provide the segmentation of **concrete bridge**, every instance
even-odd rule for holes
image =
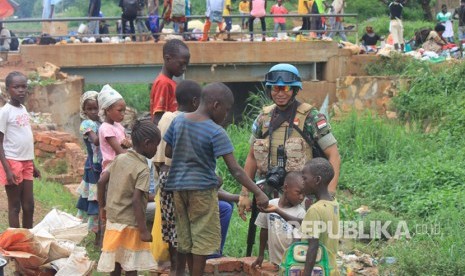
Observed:
[[[360,56],[352,56],[348,50],[339,49],[336,42],[330,41],[315,41],[295,42],[291,41],[269,42],[233,42],[214,41],[205,43],[197,42],[186,42],[191,52],[190,64],[184,77],[200,82],[251,83],[262,82],[265,74],[272,65],[282,62],[292,63],[297,66],[302,75],[304,88],[300,96],[301,100],[309,101],[319,105],[329,93],[330,102],[335,101],[336,82],[337,78],[349,75],[359,75],[364,61],[360,61]],[[84,76],[86,83],[151,83],[160,70],[163,63],[162,56],[163,43],[143,42],[131,42],[120,44],[76,44],[40,46],[34,45],[25,45],[21,46],[20,59],[22,64],[32,68],[40,66],[45,62],[50,62],[60,67],[65,72]]]

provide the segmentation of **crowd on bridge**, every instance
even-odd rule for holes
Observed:
[[[158,0],[122,0],[118,3],[122,10],[121,19],[117,24],[116,30],[123,35],[128,35],[134,41],[142,38],[144,33],[151,32],[155,41],[159,40],[165,26],[171,23],[176,34],[182,35],[184,39],[205,41],[209,40],[208,34],[212,23],[217,23],[220,33],[226,32],[228,34],[226,40],[232,40],[230,34],[233,28],[231,15],[236,15],[233,11],[237,10],[241,17],[241,23],[238,30],[246,30],[250,32],[249,39],[253,40],[254,19],[261,21],[262,41],[266,39],[267,34],[272,33],[272,37],[277,37],[279,32],[285,33],[289,31],[286,26],[286,17],[279,17],[289,13],[281,0],[270,4],[265,0],[239,0],[236,8],[232,6],[231,0],[206,0],[205,24],[202,29],[194,28],[189,28],[188,19],[192,13],[190,0],[164,0],[161,8]],[[322,0],[299,0],[297,14],[302,15],[302,25],[296,30],[317,37],[322,37],[326,31],[327,36],[331,37],[338,32],[343,40],[346,40],[341,17],[332,17],[328,18],[316,16],[309,17],[305,15],[343,15],[344,0],[334,0],[330,3]],[[108,34],[108,24],[103,20],[90,20],[83,30],[89,35],[97,35]],[[101,17],[101,0],[90,0],[87,13],[89,17]],[[59,0],[44,0],[43,19],[53,18],[54,12],[54,6]],[[266,14],[273,15],[274,30],[270,33],[266,29]],[[148,20],[140,19],[144,16],[148,16]],[[330,28],[335,32],[327,32]]]

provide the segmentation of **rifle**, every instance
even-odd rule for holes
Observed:
[[[252,205],[251,216],[249,222],[248,230],[247,243],[246,256],[249,257],[251,256],[254,243],[255,243],[255,239],[256,229],[255,221],[257,217],[259,212],[258,211],[255,195],[253,196]]]
[[[251,216],[249,222],[247,240],[247,244],[246,255],[247,257],[251,256],[254,243],[255,243],[256,228],[255,221],[259,213],[259,212],[256,201],[255,195],[253,196],[252,205]],[[264,179],[257,181],[256,183],[266,194],[265,183],[266,179]],[[278,191],[273,189],[274,190],[269,192],[271,193],[266,195],[270,198],[272,198],[271,195],[275,198],[279,196]]]

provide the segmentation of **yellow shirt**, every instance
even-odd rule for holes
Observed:
[[[150,172],[146,157],[130,149],[125,153],[118,155],[112,162],[107,169],[110,174],[108,185],[106,203],[107,219],[112,222],[116,223],[125,224],[131,226],[137,226],[137,222],[134,213],[132,197],[133,199],[134,190],[137,189],[145,193],[142,199],[143,214],[145,214],[148,198],[150,182]]]
[[[298,3],[298,14],[305,14],[309,13],[308,8],[307,10],[308,5],[308,1],[306,0],[299,0]]]
[[[247,1],[243,2],[245,1],[240,1],[239,6],[239,12],[242,13],[248,13],[246,14],[250,13],[250,3]]]
[[[319,200],[309,208],[303,220],[301,230],[304,235],[310,238],[318,238],[320,243],[326,247],[328,253],[329,263],[332,269],[331,270],[330,276],[338,276],[339,272],[337,268],[336,257],[338,246],[338,238],[336,237],[339,233],[339,205],[337,201]],[[317,227],[319,222],[326,225],[326,228]],[[327,229],[326,231],[321,233],[318,229]],[[331,233],[328,232],[329,229]]]
[[[229,16],[230,14],[230,12],[228,8],[227,10],[228,5],[230,9],[232,8],[231,4],[231,0],[225,0],[224,5],[223,16]]]

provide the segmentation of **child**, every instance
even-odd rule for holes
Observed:
[[[8,74],[5,81],[6,91],[10,95],[10,99],[0,110],[0,184],[4,186],[7,194],[8,202],[8,215],[9,227],[16,228],[32,228],[33,224],[34,205],[33,192],[33,177],[40,177],[40,173],[33,162],[34,156],[34,143],[32,130],[29,122],[30,118],[28,112],[23,104],[27,95],[27,79],[25,75],[15,71]],[[19,221],[19,214],[22,209],[22,227]]]
[[[280,29],[282,33],[286,31],[286,18],[284,17],[275,17],[273,18],[274,22],[274,36],[277,37],[278,29]],[[275,15],[288,14],[288,10],[282,5],[282,0],[277,0],[277,4],[273,5],[270,11],[271,14]]]
[[[261,23],[262,35],[262,41],[266,41],[266,24],[265,20],[266,10],[266,4],[267,4],[266,0],[250,0],[250,11],[249,23],[250,41],[253,42],[254,40],[254,36],[253,32],[254,26],[253,21],[254,23],[255,18],[259,18]]]
[[[283,193],[280,198],[270,200],[268,208],[265,211],[269,214],[263,213],[259,214],[255,222],[256,225],[261,228],[260,235],[260,240],[259,255],[252,265],[252,267],[261,267],[264,257],[265,246],[268,248],[270,262],[276,265],[281,264],[283,254],[294,241],[296,229],[284,219],[281,217],[280,213],[285,213],[296,218],[299,223],[305,215],[305,210],[301,204],[304,198],[303,190],[304,186],[301,172],[289,172],[285,178],[283,188]]]
[[[177,104],[175,96],[176,83],[173,79],[173,77],[180,77],[185,71],[190,59],[190,54],[189,49],[185,43],[177,39],[170,39],[163,47],[163,57],[164,63],[161,72],[154,81],[150,93],[150,113],[155,124],[158,125],[163,113],[168,111],[173,112],[177,110]]]
[[[379,35],[374,32],[372,27],[371,26],[367,26],[366,28],[366,32],[362,37],[360,40],[365,49],[365,50],[367,53],[372,52],[377,52],[377,48],[376,46],[378,41],[382,40],[382,39]]]
[[[198,276],[203,275],[206,261],[206,256],[219,251],[221,238],[218,208],[218,199],[217,190],[218,180],[215,173],[216,159],[221,156],[237,181],[255,193],[258,206],[264,209],[268,204],[268,198],[246,174],[234,158],[232,145],[224,129],[220,126],[233,104],[234,98],[230,89],[222,83],[212,83],[203,88],[199,107],[195,112],[179,115],[173,120],[164,137],[167,144],[165,151],[166,157],[173,158],[169,176],[164,189],[173,192],[175,211],[176,226],[178,238],[177,275],[183,275],[187,258],[191,275]]]
[[[174,215],[173,192],[165,190],[166,181],[168,176],[169,169],[171,165],[171,159],[166,157],[165,156],[166,141],[161,141],[158,147],[157,152],[153,159],[154,162],[159,172],[160,203],[162,219],[162,230],[163,240],[168,243],[170,255],[171,271],[176,271],[176,251],[177,243]],[[196,110],[199,104],[201,92],[201,88],[199,84],[190,80],[183,80],[176,88],[176,98],[178,105],[178,110],[174,112],[165,112],[159,122],[159,127],[162,137],[166,132],[174,118],[183,112],[192,112]]]
[[[231,0],[225,0],[224,3],[224,8],[223,12],[224,20],[226,25],[225,30],[227,33],[227,38],[224,40],[227,41],[235,41],[235,40],[231,38],[231,34],[230,32],[232,28],[232,20],[231,15],[230,17],[232,11]]]
[[[121,270],[126,271],[125,275],[138,275],[136,270],[146,270],[155,269],[156,265],[150,251],[150,244],[152,237],[145,224],[145,210],[147,203],[149,188],[149,177],[150,173],[147,161],[155,155],[157,147],[161,139],[159,129],[148,119],[136,121],[132,130],[131,137],[134,144],[132,149],[116,158],[102,175],[98,183],[99,187],[98,199],[100,208],[105,208],[107,215],[107,220],[101,255],[96,269],[100,272],[111,272],[111,275],[121,275]],[[103,193],[108,182],[108,193],[106,199]]]
[[[239,4],[239,11],[242,16],[241,28],[243,29],[247,29],[248,27],[248,17],[250,13],[250,6],[248,2],[248,0],[241,0]]]
[[[98,92],[94,91],[88,91],[81,96],[80,105],[80,115],[83,120],[80,126],[80,132],[83,137],[87,152],[87,158],[85,163],[84,174],[80,185],[77,190],[80,196],[76,206],[78,210],[77,217],[83,219],[86,215],[88,218],[88,229],[96,234],[95,244],[99,242],[98,212],[97,191],[97,182],[100,176],[102,158],[99,147],[98,130],[101,124],[100,119],[98,115],[99,111],[97,102]]]
[[[392,35],[394,42],[394,46],[395,50],[403,52],[404,50],[403,28],[402,19],[403,6],[408,0],[394,0],[393,2],[389,3],[388,7],[390,12],[390,31]],[[387,4],[388,0],[381,0]]]
[[[202,39],[199,40],[204,42],[208,40],[208,34],[210,30],[211,24],[211,22],[217,22],[220,33],[223,32],[223,16],[224,4],[224,0],[206,0],[206,11],[205,13],[206,17],[206,21],[204,26],[203,35]]]
[[[442,11],[437,14],[436,18],[438,22],[445,26],[445,30],[443,34],[443,37],[450,43],[454,43],[454,34],[452,20],[452,16],[451,12],[448,12],[447,6],[448,5],[444,4],[441,6],[441,10]]]
[[[314,194],[318,201],[309,208],[302,223],[302,232],[308,239],[309,243],[305,267],[303,275],[311,275],[316,260],[319,243],[326,247],[328,254],[331,271],[330,276],[339,275],[336,260],[336,255],[338,248],[338,239],[330,237],[338,234],[339,224],[339,204],[328,191],[328,186],[334,176],[334,171],[329,161],[323,158],[316,158],[307,162],[303,170],[304,192],[307,195]],[[323,223],[325,227],[316,227],[318,223]]]
[[[186,5],[185,0],[164,0],[163,3],[164,9],[163,7],[162,16],[163,20],[160,26],[160,32],[161,34],[165,24],[168,24],[173,21],[173,25],[177,24],[180,34],[183,34],[184,30],[184,25],[187,21],[186,16]],[[175,7],[175,9],[172,8]],[[158,39],[155,40],[158,41]]]
[[[121,95],[109,85],[107,83],[102,89],[98,96],[98,105],[100,109],[100,115],[104,117],[104,121],[99,129],[99,134],[100,148],[102,155],[102,167],[104,171],[108,166],[115,157],[115,156],[126,152],[127,147],[128,148],[132,146],[130,140],[126,138],[124,127],[119,123],[123,121],[126,108],[125,102]]]

